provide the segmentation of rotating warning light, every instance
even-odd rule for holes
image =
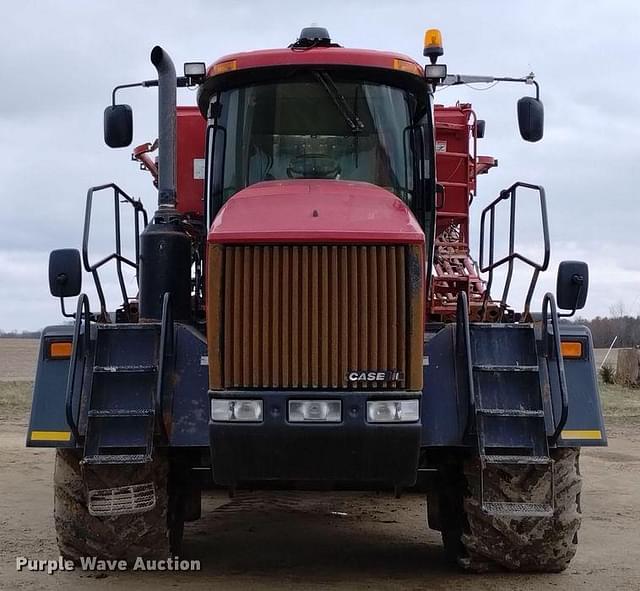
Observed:
[[[429,57],[432,64],[435,64],[438,58],[444,54],[442,39],[442,35],[439,29],[429,29],[425,31],[424,40],[424,46],[423,55]]]

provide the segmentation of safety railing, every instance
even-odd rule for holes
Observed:
[[[552,444],[557,441],[566,423],[568,416],[568,397],[563,358],[562,354],[558,315],[554,296],[550,293],[546,293],[543,299],[542,310],[542,351],[544,356],[547,360],[547,368],[549,365],[549,360],[555,357],[561,401],[561,413],[559,421],[555,422],[555,415],[554,418],[554,431],[550,440]],[[552,335],[549,334],[549,322],[551,325]],[[553,415],[553,405],[551,400],[552,413]]]
[[[526,320],[530,314],[530,305],[537,282],[540,273],[548,268],[550,256],[550,244],[545,192],[541,186],[523,182],[516,182],[508,188],[501,191],[500,195],[482,211],[480,225],[480,255],[479,262],[480,270],[484,273],[488,272],[487,285],[481,310],[481,317],[484,321],[487,302],[493,282],[495,268],[507,264],[507,272],[500,304],[500,316],[497,320],[501,320],[507,305],[507,300],[513,277],[515,262],[518,260],[533,268],[533,272],[525,300],[522,318]],[[536,262],[516,251],[515,243],[516,239],[516,232],[517,192],[519,188],[531,189],[538,192],[542,225],[544,254],[542,262]],[[496,207],[506,200],[510,200],[508,247],[507,255],[497,260],[495,256],[496,220]],[[488,221],[488,258],[486,255],[487,223]]]
[[[123,299],[123,307],[128,308],[130,299],[127,292],[123,271],[123,264],[136,269],[136,282],[138,278],[138,271],[140,251],[140,232],[148,223],[147,214],[140,200],[132,198],[113,182],[103,185],[92,187],[88,190],[86,202],[82,249],[82,257],[85,270],[92,274],[94,281],[100,305],[100,312],[99,319],[103,322],[108,322],[105,296],[98,270],[112,260],[115,260],[116,272],[119,286]],[[115,252],[92,264],[89,259],[89,239],[91,227],[93,203],[95,194],[110,188],[113,192],[115,243]],[[129,203],[133,208],[135,239],[135,260],[133,261],[126,257],[122,253],[120,203]]]
[[[76,376],[80,358],[82,361],[81,376],[85,375],[86,363],[90,348],[90,326],[91,317],[89,305],[89,300],[87,294],[80,294],[76,311],[71,354],[65,399],[65,412],[68,425],[74,437],[76,443],[80,440],[80,436],[78,428],[78,424],[75,417],[79,414],[81,396],[74,414],[73,402],[76,380]]]

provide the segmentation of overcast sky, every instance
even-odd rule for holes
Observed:
[[[212,61],[229,52],[285,46],[295,40],[301,27],[313,23],[327,27],[335,41],[346,46],[400,51],[422,62],[422,38],[425,27],[442,29],[449,72],[519,76],[534,71],[541,85],[546,119],[545,139],[534,145],[519,140],[515,115],[516,99],[531,92],[529,87],[501,84],[487,91],[458,87],[438,92],[438,103],[472,102],[480,118],[487,120],[487,130],[479,152],[498,158],[499,167],[480,179],[472,233],[476,236],[480,208],[516,179],[546,186],[552,239],[552,265],[537,290],[536,302],[546,290],[553,290],[556,264],[563,259],[588,260],[591,270],[591,289],[584,316],[607,315],[612,304],[623,303],[627,312],[640,315],[640,221],[637,187],[640,164],[637,137],[640,115],[640,3],[634,2],[415,1],[231,2],[207,1],[119,2],[25,1],[3,5],[0,42],[0,330],[33,329],[59,322],[58,303],[48,293],[47,268],[49,250],[62,247],[80,247],[85,196],[88,186],[114,181],[154,210],[155,195],[149,179],[130,159],[130,150],[109,150],[102,141],[102,114],[114,85],[155,77],[148,53],[158,43],[171,54],[180,71],[183,61]],[[134,145],[156,138],[156,90],[135,89],[120,96],[135,109]],[[113,226],[106,212],[95,227],[96,252],[104,251]],[[521,248],[536,253],[536,227],[525,218],[521,226]],[[182,90],[179,102],[193,105],[196,94]],[[84,285],[95,309],[97,303],[89,276]],[[513,305],[525,284],[524,275],[517,281]]]

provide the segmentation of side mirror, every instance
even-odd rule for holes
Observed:
[[[80,293],[82,281],[80,252],[75,249],[59,249],[51,252],[49,259],[49,285],[51,294],[55,297],[63,298],[75,296]]]
[[[589,272],[587,263],[578,261],[564,261],[560,263],[558,270],[556,292],[557,306],[561,309],[574,311],[584,308],[588,292],[589,278]]]
[[[517,104],[517,109],[518,123],[521,136],[524,140],[531,142],[536,142],[543,138],[544,124],[544,110],[542,102],[538,99],[531,97],[522,97]]]
[[[104,139],[106,144],[112,148],[119,148],[128,146],[131,144],[133,136],[133,114],[130,106],[122,104],[108,106],[104,112]]]

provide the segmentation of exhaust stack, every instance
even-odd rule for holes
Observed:
[[[176,211],[176,109],[177,81],[175,67],[169,55],[157,45],[151,52],[151,61],[158,71],[158,134],[159,138],[158,189],[158,208],[152,220],[143,231],[140,238],[139,297],[139,317],[141,322],[149,321],[158,322],[163,319],[163,300],[166,293],[170,294],[173,320],[187,322],[191,320],[191,239],[182,226],[180,213]]]
[[[155,46],[151,52],[150,60],[158,72],[158,132],[159,136],[158,191],[158,202],[159,210],[168,209],[175,209],[176,203],[176,183],[175,179],[176,165],[176,94],[177,80],[175,66],[169,55],[159,46]]]

